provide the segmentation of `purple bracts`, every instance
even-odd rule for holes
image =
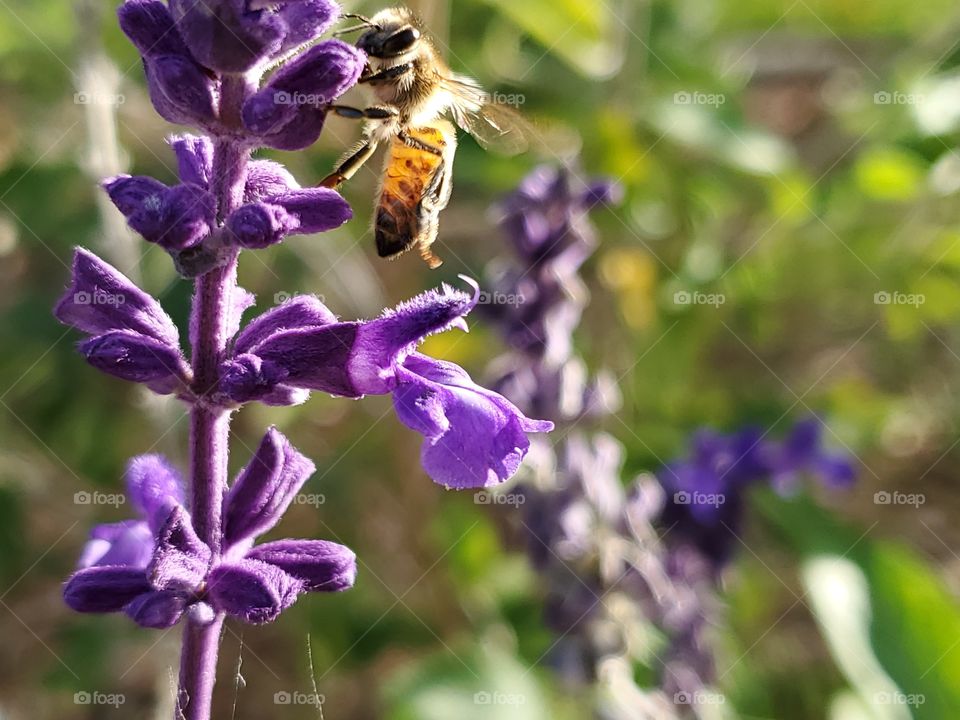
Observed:
[[[144,520],[96,528],[78,570],[65,585],[64,599],[77,612],[114,612],[122,610],[144,627],[169,627],[194,605],[204,605],[255,625],[273,620],[305,591],[340,591],[352,586],[356,573],[355,556],[347,547],[331,542],[311,540],[280,540],[253,547],[254,538],[275,526],[315,467],[276,430],[270,428],[253,458],[233,484],[225,503],[225,541],[222,556],[215,559],[209,547],[198,538],[183,502],[182,488],[173,470],[159,455],[133,459],[128,470],[128,485],[134,505],[144,514]]]

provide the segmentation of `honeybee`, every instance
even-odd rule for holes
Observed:
[[[392,259],[415,247],[431,269],[443,263],[430,249],[437,237],[439,215],[449,202],[452,186],[452,166],[457,144],[456,129],[441,116],[450,113],[458,126],[473,135],[482,146],[511,154],[523,151],[535,135],[531,125],[509,107],[493,102],[474,79],[450,71],[413,11],[401,7],[382,10],[371,18],[350,14],[361,23],[338,34],[363,30],[356,44],[369,58],[359,82],[370,87],[378,103],[365,109],[333,104],[329,109],[340,116],[366,120],[363,140],[342,159],[337,167],[320,185],[334,188],[352,177],[382,143],[389,145],[373,221],[377,250],[380,257]]]

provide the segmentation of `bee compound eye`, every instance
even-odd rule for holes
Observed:
[[[399,30],[388,37],[383,41],[381,49],[381,55],[387,57],[400,55],[411,50],[416,44],[420,38],[420,31],[410,25]]]

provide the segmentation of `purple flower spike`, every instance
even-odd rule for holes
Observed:
[[[303,583],[274,565],[256,560],[245,560],[236,564],[225,563],[214,569],[209,578],[207,592],[215,607],[232,616],[251,624],[262,624],[275,620],[283,610],[292,605],[304,588]]]
[[[212,194],[202,187],[194,184],[183,184],[170,188],[152,178],[120,175],[104,181],[103,185],[111,199],[127,219],[129,225],[149,242],[155,243],[170,251],[182,250],[195,246],[208,236],[215,225],[215,204]],[[189,175],[199,168],[180,168]]]
[[[242,116],[245,128],[259,137],[263,145],[282,150],[299,150],[313,144],[320,135],[327,110],[326,106],[357,82],[365,64],[365,56],[354,47],[337,40],[329,40],[317,44],[276,72],[264,86],[245,103]]]
[[[297,493],[315,469],[314,464],[296,450],[280,432],[271,427],[267,432],[250,462],[241,473],[231,488],[225,501],[224,538],[226,547],[248,540],[269,530],[277,524]]]
[[[331,0],[299,0],[271,3],[253,0],[171,0],[171,8],[178,27],[195,57],[208,68],[225,73],[242,73],[320,36],[339,16],[339,6]]]
[[[553,422],[527,419],[514,405],[498,394],[476,385],[465,371],[454,364],[415,354],[406,359],[399,374],[400,385],[394,393],[394,406],[401,422],[424,435],[426,440],[421,455],[423,467],[434,481],[446,487],[459,489],[491,486],[503,482],[516,472],[530,445],[527,433],[548,432],[553,429]]]
[[[142,55],[151,99],[156,110],[165,119],[173,123],[211,125],[217,116],[217,84],[204,67],[195,60],[178,33],[167,5],[159,0],[128,0],[118,8],[119,25]]]
[[[347,589],[353,585],[356,577],[356,556],[349,548],[333,542],[318,540],[288,540],[267,543],[253,548],[248,554],[248,558],[265,561],[277,566],[303,582],[306,590],[335,592]]]

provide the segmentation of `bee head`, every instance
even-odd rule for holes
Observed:
[[[373,27],[362,34],[357,42],[357,47],[371,57],[385,59],[401,56],[415,49],[420,40],[422,34],[412,14],[406,11],[388,10],[380,12],[371,20]]]

